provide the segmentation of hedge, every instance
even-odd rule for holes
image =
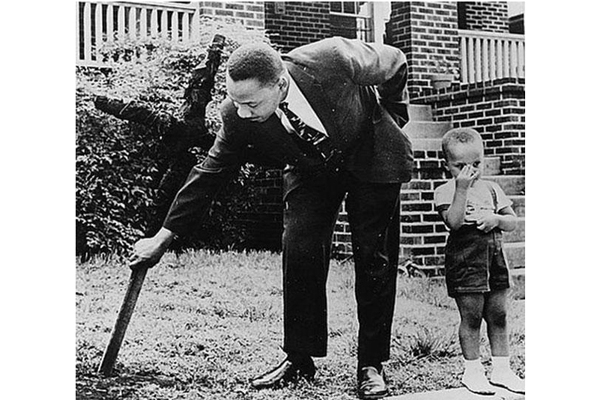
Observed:
[[[160,129],[122,120],[98,110],[93,103],[95,96],[102,95],[147,104],[154,110],[177,116],[181,105],[184,91],[193,70],[206,56],[208,47],[215,33],[225,36],[226,41],[212,96],[213,100],[206,108],[206,125],[211,135],[215,135],[221,124],[218,113],[218,105],[225,96],[224,66],[230,53],[241,44],[251,41],[269,41],[259,33],[245,30],[239,26],[203,22],[200,39],[195,45],[178,46],[161,39],[139,41],[123,40],[103,49],[104,58],[109,61],[106,68],[77,67],[76,108],[76,253],[84,258],[97,253],[126,254],[137,239],[152,234],[156,229],[156,190],[166,167],[165,150]],[[175,249],[198,248],[230,249],[242,245],[246,238],[245,230],[236,221],[238,214],[252,206],[254,199],[254,192],[250,183],[253,167],[248,164],[213,204],[208,217],[191,235],[174,244]],[[205,150],[195,147],[189,149],[189,154],[199,162],[207,155]],[[135,54],[146,53],[144,61],[137,60]]]

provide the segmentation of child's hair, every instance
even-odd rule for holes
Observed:
[[[472,143],[483,144],[482,136],[474,129],[470,128],[454,128],[445,133],[442,139],[442,148],[444,156],[447,160],[448,156],[449,147],[457,143],[466,144]]]

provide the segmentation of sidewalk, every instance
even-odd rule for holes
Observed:
[[[496,395],[492,396],[477,395],[469,391],[465,388],[454,388],[456,389],[451,389],[429,392],[408,394],[384,398],[383,400],[502,400],[524,400],[526,396],[513,393],[499,387]]]

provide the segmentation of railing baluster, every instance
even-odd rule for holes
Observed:
[[[467,70],[468,72],[467,53],[467,38],[465,37],[460,37],[461,54],[463,55],[461,58],[461,72],[460,70],[461,79],[462,83],[468,83],[468,77]]]
[[[83,37],[84,49],[83,60],[87,61],[91,61],[91,3],[85,1],[83,11]]]
[[[183,13],[182,18],[182,40],[183,44],[187,44],[190,43],[190,22],[189,17],[190,19],[190,14],[188,13]]]
[[[497,75],[496,74],[497,57],[496,56],[496,40],[492,39],[491,39],[489,44],[490,46],[489,50],[490,62],[490,80],[495,80]]]
[[[474,47],[473,38],[468,38],[468,66],[469,64],[468,71],[468,75],[469,79],[468,82],[471,83],[475,82],[475,62]]]
[[[482,38],[483,43],[482,44],[482,80],[484,81],[488,81],[490,76],[489,71],[489,50],[488,45],[489,39],[484,38],[483,40]]]
[[[510,77],[516,77],[518,76],[517,67],[518,69],[517,56],[517,47],[516,42],[512,41],[510,44]]]
[[[125,39],[125,7],[121,5],[117,5],[117,25],[118,23],[117,30],[117,37],[120,41],[121,40]]]
[[[76,63],[80,61],[82,58],[80,52],[80,47],[81,39],[80,28],[81,28],[80,24],[77,24],[76,27]],[[78,1],[76,4],[76,16],[78,22],[80,18],[80,4]]]
[[[178,12],[174,11],[171,14],[171,40],[173,43],[177,43],[179,34],[178,33]]]
[[[137,8],[133,6],[129,8],[128,29],[128,34],[129,37],[132,41],[136,39],[137,35],[136,16],[137,12]]]
[[[109,42],[113,42],[114,38],[114,10],[113,6],[110,2],[107,7],[106,20],[106,29],[107,41]]]
[[[151,25],[151,37],[153,38],[157,38],[158,36],[158,10],[156,9],[152,9],[151,14],[151,21],[150,19]]]
[[[147,13],[147,9],[145,8],[141,8],[140,13],[140,39],[143,40],[147,38],[148,34],[147,17],[148,19]]]
[[[509,50],[509,46],[510,42],[507,40],[503,40],[503,78],[510,77],[510,63],[509,56],[510,58]]]
[[[160,36],[164,39],[168,39],[168,13],[166,10],[162,10],[161,15]]]
[[[503,55],[503,41],[501,40],[497,40],[497,63],[496,68],[497,74],[497,78],[501,78],[504,76],[503,73],[503,62],[504,64]]]
[[[475,42],[475,81],[477,82],[481,82],[482,80],[481,65],[481,43],[482,39],[476,37]]]
[[[199,33],[200,27],[199,12],[198,7],[193,14],[192,16],[191,33],[190,37],[192,42],[197,42],[199,38],[200,32]]]
[[[100,51],[103,43],[102,34],[102,3],[96,3],[94,20],[95,18],[95,56],[96,62],[100,62],[102,58]]]
[[[520,78],[525,78],[525,46],[524,42],[519,42],[518,45],[518,69],[517,76]]]

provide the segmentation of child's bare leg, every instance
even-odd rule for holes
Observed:
[[[484,318],[487,324],[487,328],[492,354],[492,360],[493,368],[490,380],[492,384],[504,387],[514,392],[525,394],[525,381],[517,376],[510,368],[509,361],[509,350],[507,320],[507,298],[508,290],[490,292],[486,297],[484,309]]]
[[[466,294],[456,297],[456,301],[460,315],[459,335],[459,339],[463,357],[467,360],[475,360],[480,358],[480,333],[485,301],[483,294]]]
[[[486,322],[488,338],[489,338],[492,356],[503,357],[509,356],[508,334],[507,327],[507,307],[506,303],[508,290],[493,291],[487,294],[484,306],[483,316]]]
[[[465,362],[465,369],[461,383],[474,393],[490,395],[495,393],[494,389],[487,380],[483,366],[480,360],[480,332],[484,309],[485,300],[483,294],[467,294],[456,297],[456,301],[461,319],[459,327],[459,340]]]

